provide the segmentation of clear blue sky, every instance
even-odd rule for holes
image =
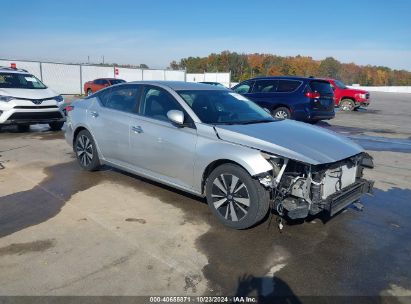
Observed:
[[[203,56],[225,50],[250,53],[261,52],[283,55],[307,55],[317,59],[332,56],[343,62],[353,62],[360,64],[384,65],[394,68],[411,70],[411,1],[403,0],[352,1],[294,0],[290,1],[262,0],[244,1],[212,0],[194,1],[165,0],[137,1],[126,0],[118,1],[72,0],[68,1],[52,0],[1,1],[0,58],[25,59],[70,62],[86,62],[89,55],[92,62],[99,62],[104,54],[106,62],[139,64],[145,63],[154,68],[166,67],[171,60],[189,56]]]

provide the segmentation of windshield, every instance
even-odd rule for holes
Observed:
[[[111,79],[110,82],[112,85],[123,83],[127,82],[126,81],[121,79]]]
[[[265,122],[270,122],[274,120],[269,113],[248,99],[234,92],[215,90],[189,90],[185,91],[176,91],[192,109],[202,122],[212,124],[243,124]]]
[[[340,88],[340,89],[344,89],[348,88],[346,86],[343,82],[337,80],[333,81],[335,82],[336,86]]]
[[[29,74],[11,73],[0,73],[0,88],[7,88],[30,89],[43,89],[47,88],[41,81],[34,76]]]
[[[323,95],[326,94],[333,94],[333,92],[331,84],[327,81],[321,81],[315,80],[317,81],[311,81],[309,85],[312,91],[317,92]]]

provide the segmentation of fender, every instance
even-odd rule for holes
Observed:
[[[259,150],[221,140],[217,141],[215,140],[217,135],[213,127],[205,124],[196,124],[199,138],[198,138],[196,150],[196,161],[194,165],[194,172],[200,172],[203,174],[194,174],[195,178],[193,186],[196,191],[201,192],[202,190],[202,177],[207,167],[213,162],[221,160],[227,160],[236,163],[244,168],[252,177],[269,171],[273,169],[271,164],[264,158]]]

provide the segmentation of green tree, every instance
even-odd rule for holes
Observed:
[[[332,57],[328,57],[321,61],[318,71],[319,75],[319,76],[333,78],[337,78],[337,80],[340,76],[341,68],[341,63],[337,60]]]
[[[271,54],[262,54],[258,53],[250,54],[239,54],[235,52],[225,51],[218,54],[213,53],[206,57],[189,57],[181,59],[179,62],[173,61],[169,64],[171,69],[186,69],[188,73],[217,72],[227,72],[231,71],[232,81],[236,82],[248,79],[255,76],[264,75],[285,75],[327,77],[339,79],[348,84],[357,83],[364,85],[411,85],[411,73],[404,70],[393,70],[387,67],[375,66],[360,66],[353,63],[341,63],[332,57],[328,57],[323,60],[314,60],[310,57],[302,56],[293,56],[284,57]]]

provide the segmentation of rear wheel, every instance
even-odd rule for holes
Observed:
[[[92,90],[90,89],[88,89],[87,92],[87,96],[89,96],[93,94]]]
[[[64,122],[53,122],[49,123],[49,126],[52,131],[57,131],[61,130],[64,124]]]
[[[22,124],[24,125],[18,125],[18,131],[21,132],[28,132],[30,129],[30,125]]]
[[[353,111],[355,107],[355,106],[354,102],[350,99],[343,99],[342,101],[341,99],[340,106],[341,110],[346,111]]]
[[[81,130],[78,134],[75,140],[74,145],[74,150],[76,154],[77,159],[81,167],[85,170],[90,171],[94,171],[98,169],[100,165],[98,154],[95,143],[90,133],[86,130]]]
[[[287,119],[291,118],[291,113],[289,109],[285,107],[280,107],[273,110],[272,115],[274,118],[281,119]]]
[[[233,164],[225,164],[214,169],[207,179],[206,186],[206,192],[207,202],[212,211],[223,224],[231,228],[238,229],[245,229],[250,227],[262,220],[267,213],[269,208],[269,194],[259,182],[251,177],[244,169],[237,165]]]

